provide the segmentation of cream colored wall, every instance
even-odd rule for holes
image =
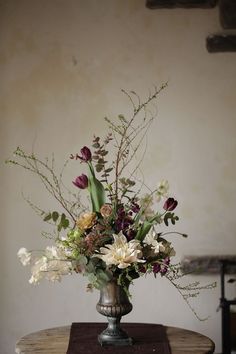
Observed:
[[[236,144],[235,136],[236,130],[235,110],[236,106],[236,55],[231,53],[209,54],[205,47],[205,39],[208,34],[220,31],[217,9],[201,10],[173,10],[151,11],[145,8],[145,0],[50,0],[33,1],[29,0],[1,0],[0,6],[0,106],[1,202],[0,224],[1,228],[1,315],[0,342],[1,354],[13,354],[15,341],[24,334],[48,327],[68,324],[74,321],[100,321],[104,319],[94,310],[99,293],[87,294],[85,290],[86,281],[78,276],[68,277],[60,284],[43,283],[38,286],[28,285],[29,269],[21,267],[15,255],[20,247],[39,248],[45,245],[40,236],[42,223],[22,199],[21,191],[43,206],[55,208],[54,202],[43,192],[39,183],[22,171],[5,166],[3,162],[18,145],[45,156],[54,151],[59,167],[70,153],[78,151],[84,145],[90,143],[93,133],[103,135],[105,127],[103,117],[128,112],[127,102],[120,92],[120,88],[135,89],[143,98],[154,84],[159,85],[168,80],[169,85],[158,101],[158,118],[151,130],[149,137],[149,147],[143,166],[146,176],[146,182],[153,187],[161,178],[168,178],[179,204],[178,213],[180,217],[178,229],[189,234],[187,241],[176,237],[175,244],[180,259],[184,254],[235,254],[236,244],[235,238],[236,172],[235,164]],[[124,320],[162,323],[195,330],[213,338],[220,352],[220,312],[216,313],[219,296],[219,288],[205,293],[193,304],[201,316],[211,316],[207,322],[199,322],[176,292],[165,280],[150,278],[136,281],[132,290],[134,311]],[[79,164],[68,176],[68,182],[82,171]],[[219,278],[198,277],[204,283]]]

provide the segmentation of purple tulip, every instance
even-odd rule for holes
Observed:
[[[178,201],[173,198],[168,198],[165,203],[163,207],[166,211],[172,211],[177,207],[178,203]]]
[[[88,179],[86,175],[85,174],[81,174],[83,175],[78,176],[73,183],[75,186],[81,189],[86,189],[88,186]]]
[[[86,162],[91,161],[92,157],[92,155],[90,149],[88,147],[84,146],[80,151],[81,155],[80,157],[77,153],[76,158],[77,159],[79,158],[81,161]]]

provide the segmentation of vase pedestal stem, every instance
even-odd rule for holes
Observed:
[[[117,279],[114,278],[107,283],[100,291],[100,298],[98,303],[96,307],[98,312],[104,316],[106,316],[108,321],[108,326],[102,333],[98,335],[98,341],[102,346],[107,345],[121,346],[128,345],[132,345],[133,341],[121,327],[120,324],[121,317],[129,313],[132,309],[132,305],[129,300],[127,293],[122,286],[117,283]],[[127,290],[129,285],[127,284]]]
[[[129,337],[125,331],[121,329],[120,324],[121,317],[107,317],[108,322],[108,326],[107,327],[102,333],[98,335],[98,340],[101,345],[101,346],[110,345],[114,345],[121,346],[125,345],[125,346],[134,344],[133,343],[132,338]]]

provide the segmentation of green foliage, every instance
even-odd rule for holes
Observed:
[[[100,260],[96,258],[91,258],[93,259],[90,259],[85,268],[85,270],[84,275],[87,276],[90,283],[90,287],[98,289],[100,289],[105,286],[107,282],[111,280],[113,276],[111,272],[108,269],[107,271],[105,265]]]
[[[94,212],[100,212],[100,210],[101,206],[105,204],[105,190],[101,182],[96,178],[92,164],[90,162],[88,163],[89,169],[89,178],[88,176],[89,183],[88,190],[89,190],[92,206],[93,213]]]
[[[100,143],[100,137],[98,137],[94,136],[93,143],[92,145],[95,150],[93,155],[93,159],[95,162],[95,168],[98,173],[102,172],[104,173],[100,176],[103,178],[103,181],[107,182],[107,178],[109,177],[109,173],[114,169],[112,167],[106,168],[106,166],[107,162],[104,157],[108,154],[108,151],[106,147],[112,139],[112,135],[113,134],[109,133],[102,143],[101,141]]]
[[[169,219],[174,226],[175,224],[175,222],[179,220],[179,217],[174,214],[175,213],[167,212],[164,216],[164,222],[167,227],[169,224]]]
[[[48,222],[52,220],[57,226],[57,229],[59,233],[62,229],[66,229],[68,228],[70,224],[69,220],[63,212],[60,217],[59,213],[56,211],[52,212],[51,214],[51,212],[47,213],[43,219],[46,222]]]

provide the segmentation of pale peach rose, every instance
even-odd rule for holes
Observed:
[[[90,228],[94,225],[96,218],[96,213],[90,212],[86,213],[85,213],[80,216],[76,223],[80,230],[84,231],[85,230]]]
[[[108,204],[104,204],[101,208],[100,211],[101,215],[105,218],[107,218],[111,216],[113,211],[112,206]]]

